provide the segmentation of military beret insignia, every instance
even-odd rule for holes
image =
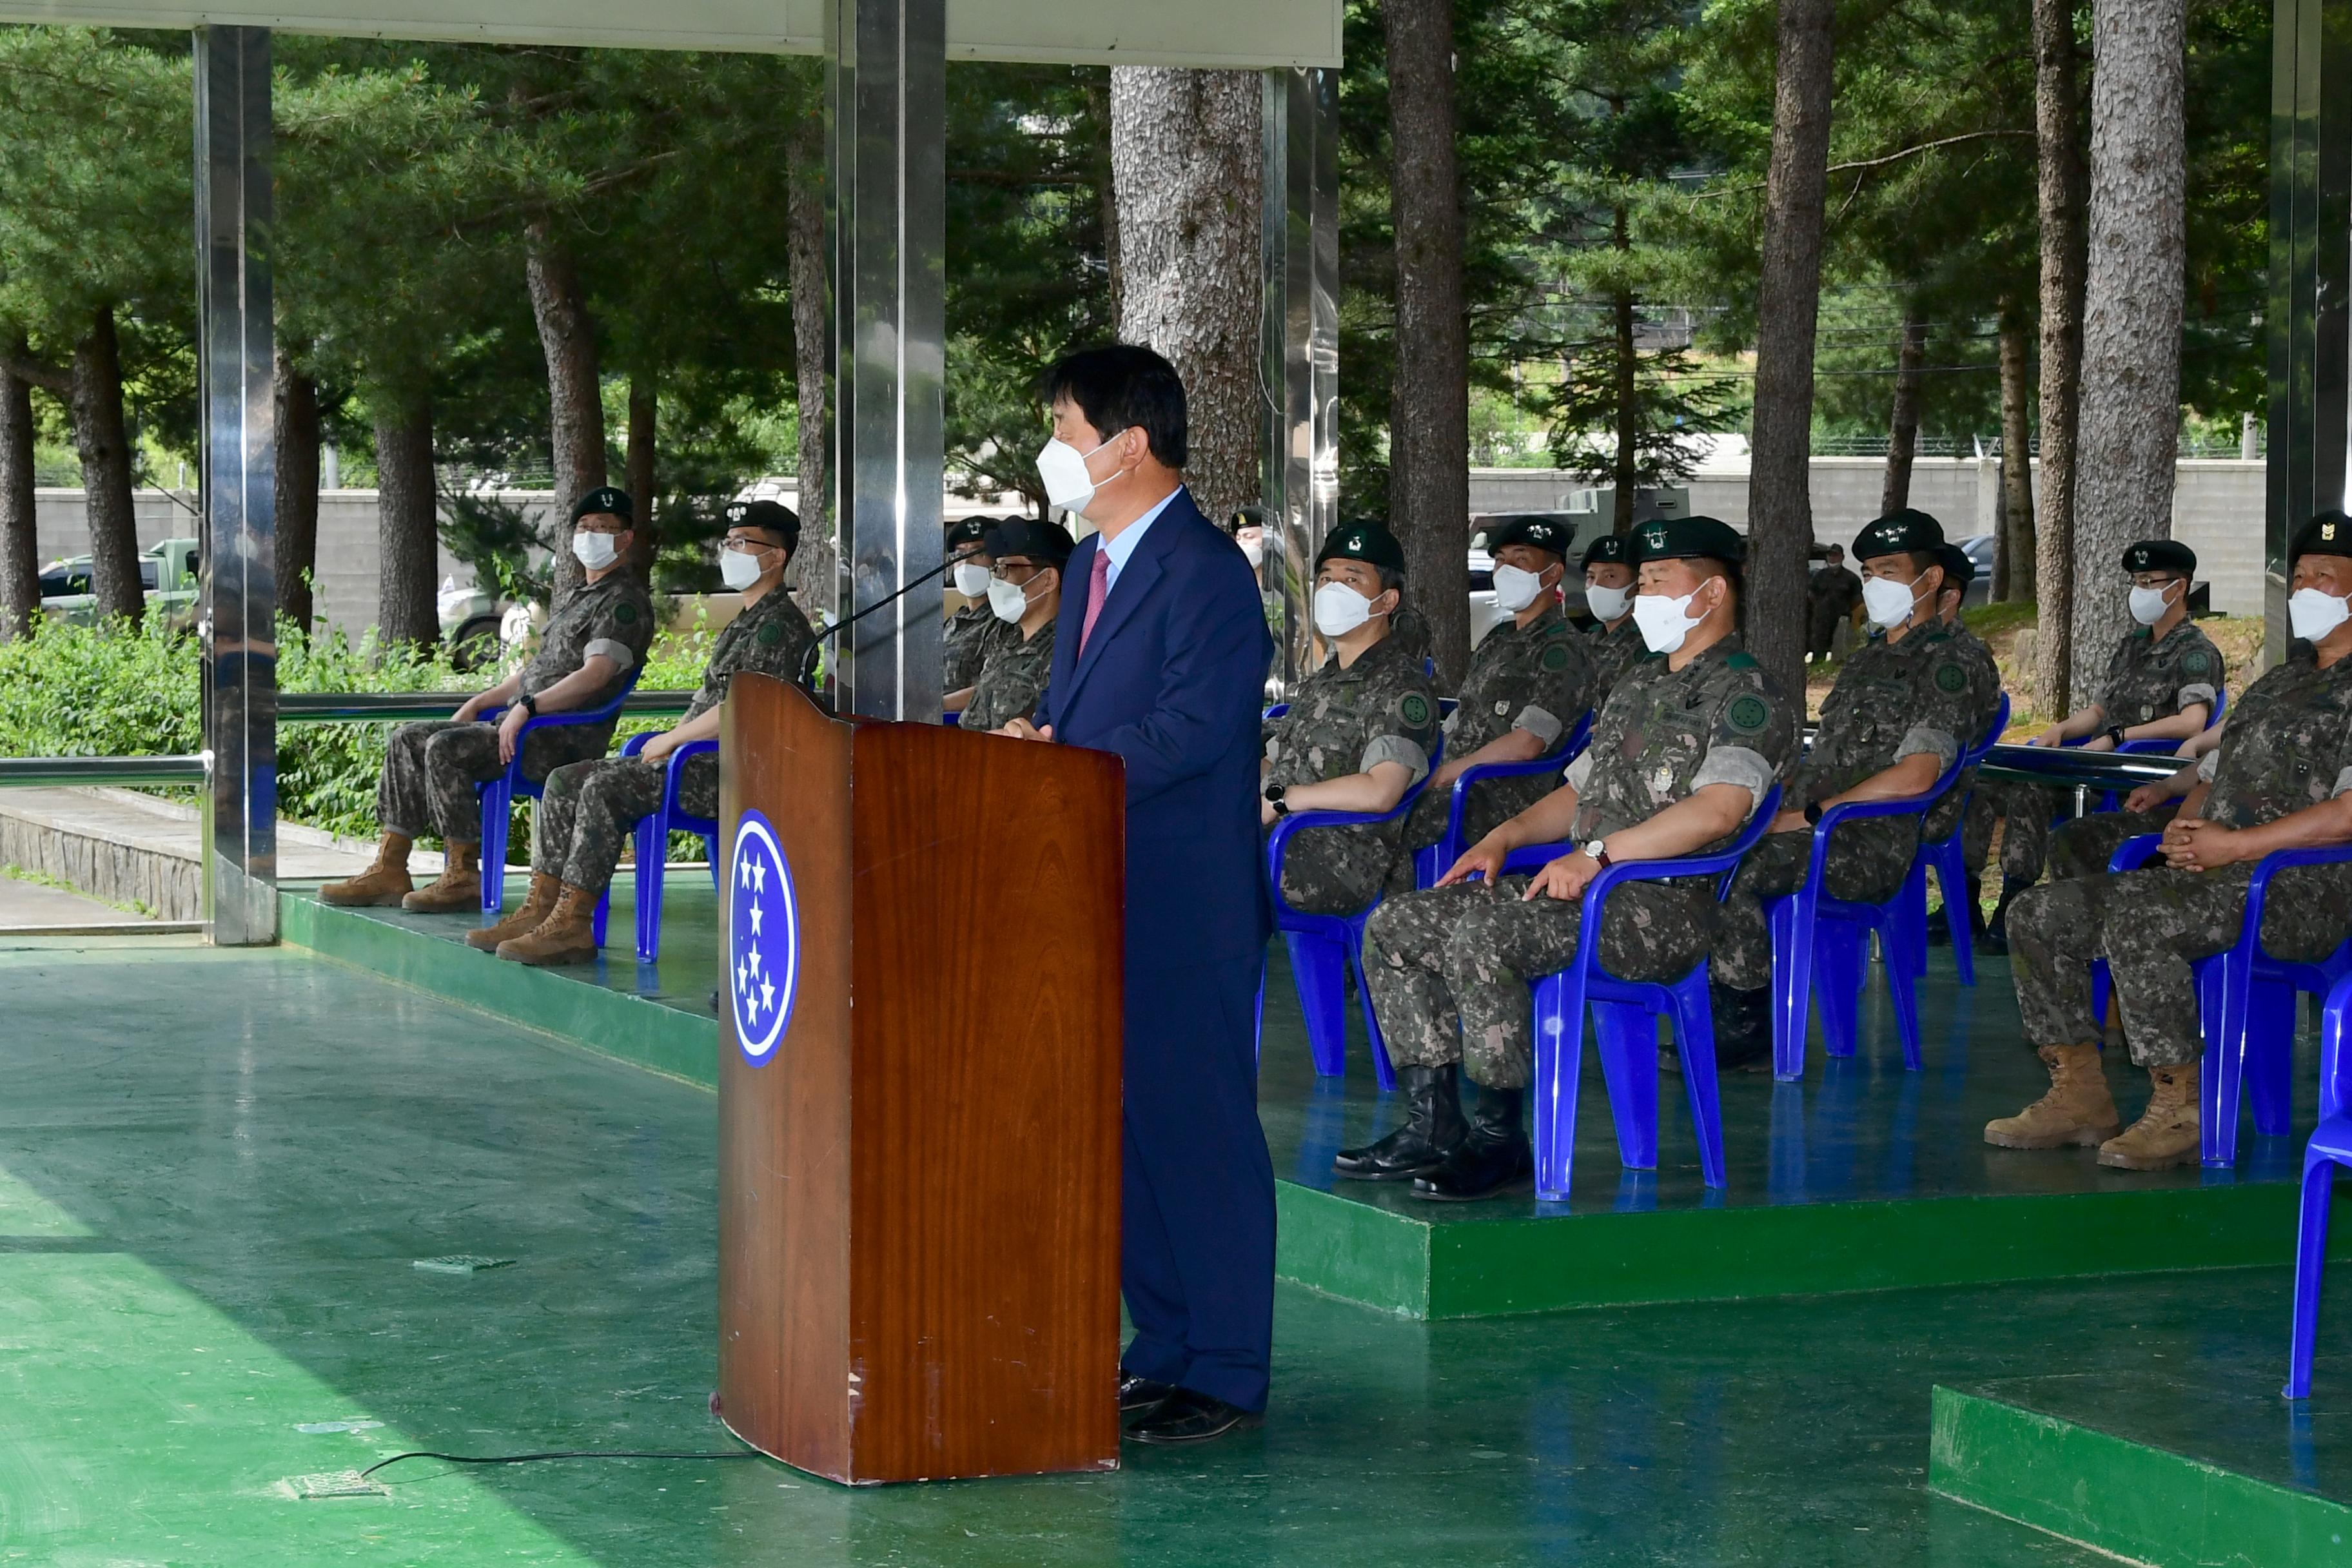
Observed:
[[[1399,711],[1405,722],[1417,728],[1427,724],[1430,718],[1430,706],[1426,698],[1418,692],[1408,692],[1402,697],[1399,703]]]
[[[1935,672],[1934,680],[1938,689],[1948,693],[1958,693],[1964,690],[1967,685],[1967,673],[1957,662],[1948,661],[1940,665]]]
[[[1543,668],[1548,670],[1556,671],[1566,668],[1570,660],[1570,653],[1565,645],[1555,643],[1544,649],[1540,661]]]
[[[760,643],[766,647],[774,647],[782,642],[784,632],[783,626],[780,623],[771,622],[759,628],[757,636]]]
[[[1769,708],[1762,699],[1753,694],[1746,694],[1738,698],[1730,704],[1727,713],[1728,722],[1734,730],[1743,733],[1756,733],[1766,728],[1769,719]]]
[[[614,610],[614,617],[616,621],[625,626],[633,624],[637,616],[636,607],[632,604],[625,601],[617,605]]]

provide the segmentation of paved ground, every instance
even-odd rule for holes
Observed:
[[[124,923],[138,925],[150,923],[142,917],[79,894],[0,873],[0,931],[23,928],[75,927]]]

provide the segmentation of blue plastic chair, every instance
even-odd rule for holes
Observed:
[[[481,910],[491,914],[501,911],[512,802],[517,795],[536,799],[542,795],[543,781],[532,781],[522,772],[528,737],[539,729],[609,722],[617,719],[642,670],[642,664],[627,672],[616,695],[594,709],[536,715],[527,719],[518,737],[514,758],[501,773],[478,787],[480,808]],[[497,722],[506,710],[500,708],[484,711],[479,717],[486,721]]]
[[[2291,1131],[2292,1059],[2297,993],[2326,994],[2352,967],[2352,940],[2314,963],[2276,960],[2261,947],[2260,931],[2269,883],[2274,873],[2288,867],[2352,862],[2352,846],[2277,850],[2259,862],[2250,884],[2245,917],[2236,944],[2221,954],[2193,961],[2205,1048],[2200,1074],[2201,1163],[2210,1168],[2235,1164],[2242,1093],[2250,1079],[2255,1125],[2263,1135],[2283,1136]],[[2137,869],[2158,852],[2161,835],[2141,835],[2126,840],[2109,859],[2112,873]],[[2104,959],[2093,961],[2094,1015],[2104,1021],[2107,1015],[2111,979]]]
[[[640,962],[652,963],[658,955],[668,836],[672,830],[697,833],[703,838],[715,890],[723,891],[723,872],[718,847],[719,826],[716,820],[685,814],[678,806],[678,791],[687,760],[719,751],[717,741],[698,741],[678,746],[667,759],[662,803],[635,826],[635,897],[637,926],[636,954]],[[609,910],[610,884],[598,899],[593,931],[599,948],[603,945]],[[651,734],[630,736],[623,747],[623,757],[638,757]]]
[[[1715,876],[1718,900],[1726,894],[1740,859],[1765,833],[1778,808],[1778,785],[1769,792],[1732,845],[1717,853],[1666,860],[1616,862],[1600,872],[1581,895],[1581,936],[1570,967],[1532,981],[1534,1036],[1532,1134],[1537,1196],[1543,1201],[1565,1201],[1570,1194],[1586,1010],[1589,1006],[1624,1167],[1654,1170],[1659,1139],[1658,1075],[1655,1019],[1672,1018],[1699,1152],[1704,1184],[1714,1189],[1727,1184],[1706,959],[1676,982],[1632,982],[1610,974],[1600,966],[1598,934],[1608,894],[1623,883],[1689,876]],[[1559,843],[1515,850],[1507,860],[1505,873],[1530,872],[1575,849],[1574,844]]]
[[[1294,910],[1281,897],[1282,872],[1289,839],[1300,830],[1318,827],[1382,824],[1401,818],[1413,807],[1430,777],[1425,773],[1389,812],[1375,814],[1322,811],[1297,812],[1278,819],[1265,845],[1265,863],[1275,928],[1284,935],[1318,1077],[1340,1077],[1345,1066],[1345,989],[1349,973],[1353,973],[1379,1089],[1384,1092],[1395,1088],[1395,1077],[1369,991],[1360,954],[1365,923],[1381,900],[1379,893],[1363,909],[1348,915],[1316,915]],[[1443,761],[1443,733],[1429,763],[1432,771]],[[1258,999],[1260,1036],[1263,1030],[1264,986],[1261,979]]]
[[[1931,868],[1936,874],[1951,939],[1958,983],[1969,987],[1976,984],[1973,958],[1973,934],[1964,905],[1969,883],[1964,846],[1968,797],[1963,795],[1961,813],[1951,831],[1942,839],[1923,843],[1906,884],[1905,896],[1912,904],[1911,928],[1919,942],[1915,963],[1924,974],[1927,959],[1927,875]],[[1987,731],[1969,748],[1962,760],[1963,770],[1981,763],[2007,728],[2011,709],[2011,698],[2004,691]]]
[[[2149,739],[2125,742],[2116,749],[2116,754],[2173,754],[2182,742],[2177,740]],[[2203,732],[2209,732],[2221,726],[2227,708],[2227,689],[2217,686],[2215,699]],[[2099,811],[2111,811],[2118,808],[2122,798],[2117,791],[2109,790],[2101,792]],[[2064,743],[2066,749],[2081,748],[2096,737],[2087,736]],[[2053,820],[2053,825],[2071,819],[2062,814]]]
[[[2308,1398],[2333,1187],[2338,1166],[2352,1167],[2352,1064],[2346,1061],[2346,1028],[2352,1013],[2352,974],[2334,984],[2322,1006],[2319,1121],[2305,1151],[2293,1301],[2289,1378],[2282,1393],[2291,1401]]]
[[[1825,857],[1835,828],[1850,821],[1922,814],[1950,788],[1963,760],[1957,753],[1928,791],[1916,796],[1832,805],[1813,830],[1808,872],[1796,892],[1771,900],[1768,908],[1773,954],[1773,1027],[1776,1078],[1787,1081],[1802,1078],[1809,1019],[1816,989],[1828,1055],[1840,1058],[1854,1056],[1858,1031],[1858,1004],[1867,965],[1867,939],[1874,931],[1878,934],[1907,1070],[1923,1070],[1916,986],[1924,971],[1925,932],[1913,930],[1914,905],[1902,888],[1884,904],[1865,904],[1836,899],[1822,887]]]
[[[1589,710],[1568,733],[1563,743],[1543,756],[1521,762],[1473,764],[1456,778],[1451,788],[1446,826],[1438,842],[1415,852],[1415,883],[1421,889],[1430,888],[1467,849],[1464,822],[1471,790],[1483,781],[1565,771],[1582,752],[1589,742],[1593,716]]]

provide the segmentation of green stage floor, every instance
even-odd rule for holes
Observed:
[[[721,1447],[705,1405],[713,1379],[713,1102],[709,1093],[297,950],[232,953],[160,938],[0,942],[0,1563],[127,1563],[934,1564],[1399,1564],[1591,1563],[2082,1564],[2108,1560],[1928,1491],[1930,1392],[2065,1373],[2090,1387],[2163,1367],[2248,1403],[2248,1423],[2216,1429],[2226,1447],[2294,1452],[2258,1415],[2284,1373],[2287,1277],[2278,1268],[1416,1323],[1294,1288],[1279,1292],[1274,1405],[1265,1430],[1192,1451],[1135,1454],[1118,1475],[845,1492],[766,1463],[595,1461],[464,1471],[421,1460],[388,1471],[389,1499],[294,1501],[281,1479],[353,1467],[412,1446],[484,1455],[558,1447]],[[2346,1317],[2325,1316],[2313,1476],[2338,1486],[2352,1383]],[[471,1278],[419,1272],[414,1261],[457,1253],[513,1260]],[[355,1433],[299,1427],[380,1421]]]

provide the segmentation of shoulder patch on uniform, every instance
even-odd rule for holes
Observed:
[[[1757,668],[1758,662],[1754,657],[1744,650],[1732,652],[1727,657],[1726,663],[1727,668],[1735,669],[1744,669]]]
[[[763,646],[773,647],[781,643],[784,635],[784,628],[781,623],[771,622],[760,627],[757,635],[759,642]]]
[[[614,619],[624,626],[634,623],[637,616],[636,606],[632,603],[624,601],[615,607]]]
[[[1404,694],[1399,700],[1399,712],[1407,724],[1416,727],[1427,725],[1432,712],[1428,700],[1421,692],[1412,691]]]
[[[2184,674],[2193,677],[2210,677],[2212,671],[2213,655],[2200,647],[2187,651],[2182,659],[2182,669]]]
[[[1967,671],[1956,661],[1948,660],[1939,665],[1934,675],[1935,684],[1943,691],[1956,694],[1965,690],[1968,683]]]
[[[1570,660],[1570,651],[1564,644],[1554,643],[1544,649],[1540,661],[1545,669],[1555,671],[1565,668]]]
[[[1769,708],[1761,698],[1751,693],[1739,696],[1729,705],[1727,717],[1731,729],[1743,733],[1756,733],[1765,729],[1769,721]]]

